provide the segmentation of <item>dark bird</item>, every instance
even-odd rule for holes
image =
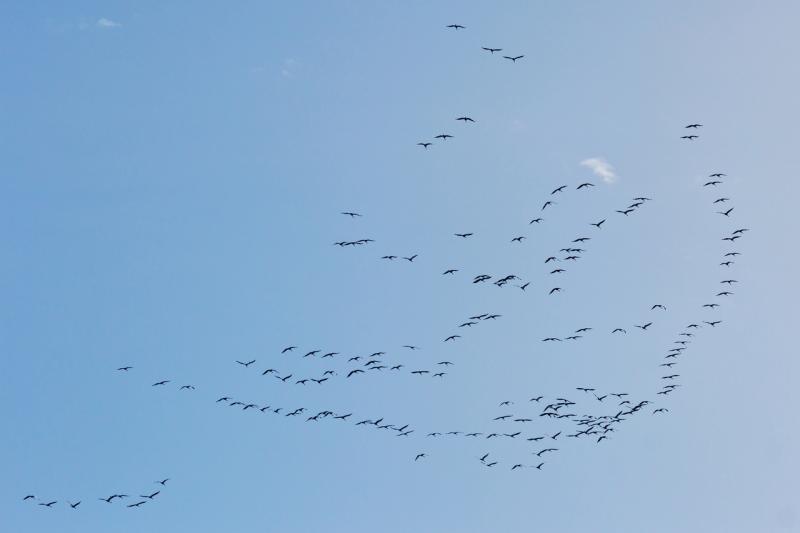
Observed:
[[[49,508],[56,504],[58,502],[56,501],[50,501],[52,502],[42,503],[37,504],[40,506],[44,506]]]
[[[576,189],[578,190],[589,187],[594,187],[594,184],[593,184],[589,182],[586,182],[579,185],[578,185]]]
[[[387,256],[382,256],[381,259],[393,260],[397,258],[397,256],[391,255],[385,255]]]
[[[287,380],[291,378],[293,374],[290,374],[282,378],[278,376],[275,377],[285,383]]]
[[[727,175],[723,173],[713,173],[708,176],[712,178],[717,178],[726,177]]]
[[[81,501],[79,501],[75,503],[74,504],[68,501],[69,506],[73,509],[76,509],[81,503]]]
[[[722,181],[716,180],[706,182],[703,186],[705,187],[708,186],[714,186],[718,185],[722,183]]]
[[[626,215],[624,216],[628,216],[632,211],[633,213],[634,209],[627,209],[623,210],[616,210],[617,213],[620,213]]]
[[[496,48],[482,47],[483,50],[488,51],[493,54],[495,52],[499,52],[503,50],[499,48]]]
[[[465,238],[469,237],[473,235],[473,233],[455,233],[454,235],[458,237]]]
[[[695,129],[704,126],[701,124],[688,124],[690,125],[686,125],[685,128],[691,128]]]
[[[515,63],[516,61],[524,57],[524,55],[521,55],[517,56],[502,56],[506,59],[510,60]]]
[[[24,501],[31,499],[35,499],[35,496],[33,495],[27,495],[23,498],[23,502]]]
[[[284,348],[281,352],[281,354],[283,354],[291,351],[297,348],[296,346],[291,346]]]
[[[534,218],[536,219],[532,219],[529,223],[529,225],[532,224],[536,223],[540,223],[544,220],[541,218]]]
[[[528,286],[529,286],[530,282],[526,282],[525,284],[519,286],[520,289],[524,291]]]
[[[660,304],[656,304],[651,307],[651,310],[660,309],[666,311],[666,307],[664,305]]]
[[[451,24],[446,26],[447,28],[451,28],[457,30],[461,29],[465,29],[465,26],[458,24]]]
[[[459,271],[457,270],[459,269],[449,269],[442,273],[444,274],[441,275],[451,275]]]
[[[713,327],[714,327],[722,322],[723,321],[720,320],[716,321],[704,321],[704,323],[705,323]]]
[[[154,482],[157,483],[163,486],[167,485],[165,484],[171,479],[169,478],[165,478],[165,479]]]
[[[185,386],[181,386],[179,390],[195,390],[195,387],[192,385],[183,385]]]
[[[542,210],[543,210],[549,206],[551,205],[555,205],[555,202],[550,201],[546,201],[543,205],[541,209]]]
[[[687,136],[682,136],[681,139],[692,140],[693,140],[699,137],[700,136],[694,135],[685,135]]]
[[[627,331],[625,329],[621,328],[617,328],[612,331],[612,335],[614,333],[622,332],[620,333],[627,333]]]
[[[448,337],[444,340],[444,342],[448,342],[449,341],[454,340],[461,337],[460,335],[452,335]]]
[[[551,295],[556,292],[561,292],[562,289],[560,287],[556,287],[552,289],[551,289],[549,293]]]
[[[415,460],[416,461],[427,456],[426,455],[425,453],[420,453],[416,455]]]
[[[648,327],[652,325],[652,322],[648,322],[648,323],[641,325],[636,325],[634,326],[643,330],[647,330]]]
[[[553,190],[550,194],[553,195],[564,190],[567,186],[568,185],[563,185]]]
[[[128,371],[134,367],[130,366],[124,366],[126,367],[121,367],[116,370],[120,371]]]
[[[164,385],[171,382],[169,381],[171,380],[162,380],[164,381],[157,382],[152,384],[152,386],[159,386]]]
[[[362,215],[358,213],[352,212],[342,212],[341,214],[348,216],[349,216],[352,218],[357,217],[361,217]]]
[[[130,504],[126,506],[129,508],[137,508],[142,505],[148,502],[144,501],[141,501],[134,504]]]
[[[153,499],[156,495],[160,494],[160,491],[156,491],[149,495],[140,495],[141,498]]]
[[[470,117],[466,116],[463,116],[456,118],[456,120],[465,122],[475,122],[475,120]]]
[[[353,369],[355,370],[351,370],[347,375],[347,378],[351,377],[353,375],[361,373],[364,373],[364,370],[358,369]]]
[[[607,220],[605,218],[597,223],[591,223],[590,225],[597,227],[599,229],[600,229],[602,224]]]
[[[719,214],[726,216],[726,217],[731,215],[729,214],[735,209],[732,207],[725,211],[716,212]]]
[[[722,197],[724,198],[720,198],[716,199],[713,203],[715,204],[718,203],[723,203],[730,200],[729,198],[726,198]]]
[[[419,146],[421,146],[427,150],[429,146],[430,146],[434,143],[428,142],[420,142],[416,144]]]
[[[410,262],[413,262],[418,255],[419,254],[415,254],[409,257],[404,257],[402,258]]]
[[[433,138],[443,139],[441,140],[446,140],[450,138],[453,138],[453,136],[449,134],[440,134],[436,136]]]
[[[235,362],[243,366],[248,367],[252,364],[256,362],[256,360],[252,360],[248,362],[244,362],[237,360]]]

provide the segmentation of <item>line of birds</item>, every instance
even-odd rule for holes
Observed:
[[[139,494],[139,501],[125,505],[126,508],[138,508],[155,499],[160,494],[163,489],[159,489],[146,494]],[[52,508],[58,504],[59,500],[39,499],[33,494],[27,494],[22,499],[23,503],[29,501],[45,508]],[[114,493],[108,496],[96,498],[98,500],[110,504],[117,500],[123,501],[132,496],[122,493]],[[82,505],[82,500],[73,501],[67,499],[65,502],[71,509],[76,510]],[[166,478],[153,482],[163,487],[166,485],[170,478]]]

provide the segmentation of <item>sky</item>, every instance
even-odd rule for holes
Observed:
[[[0,530],[17,532],[266,531],[297,532],[440,531],[779,532],[800,530],[795,332],[796,313],[796,152],[800,144],[798,4],[789,0],[405,2],[130,2],[0,2],[0,161],[0,417]],[[587,387],[653,401],[603,440],[561,438],[539,471],[535,445],[510,439],[427,438],[427,432],[523,430],[524,436],[550,432],[530,397],[569,398],[580,413],[614,414],[616,408],[576,389]],[[674,370],[681,388],[660,397],[663,354],[689,322],[723,320],[717,327],[703,326]],[[344,378],[347,357],[378,352],[405,369]],[[554,277],[542,260],[581,235],[591,237],[585,256]],[[323,385],[284,383],[260,372],[269,368],[306,377],[334,367],[340,374]],[[729,247],[719,239],[739,227],[751,229],[733,247],[742,253],[728,269],[717,264]],[[115,493],[148,494],[162,492],[139,509],[97,500]],[[297,407],[353,414],[350,421],[282,416]],[[246,411],[215,402],[221,396],[284,409],[281,414]],[[353,422],[381,418],[416,431],[405,438]],[[703,309],[724,279],[739,280],[718,310]],[[479,273],[521,276],[505,288],[469,282]],[[441,379],[407,373],[445,360],[453,362]],[[595,328],[577,342],[542,342],[543,337],[563,337],[582,327]],[[503,315],[467,330],[457,325],[479,312]],[[520,427],[491,420],[509,413],[536,419]],[[638,196],[653,198],[627,217],[616,213]],[[735,211],[723,218],[712,200],[724,196]],[[329,361],[301,354],[315,349],[341,352]],[[717,190],[702,186],[715,171],[727,174]],[[696,141],[679,139],[694,122],[703,124]],[[331,243],[363,237],[375,242],[344,248]],[[499,464],[489,469],[478,458],[489,451]],[[380,257],[419,255],[413,262]],[[500,55],[525,55],[513,64]],[[633,326],[653,321],[646,333]]]

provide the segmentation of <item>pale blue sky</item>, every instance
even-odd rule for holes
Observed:
[[[603,531],[623,533],[797,531],[800,527],[796,414],[796,233],[798,118],[798,4],[787,1],[347,2],[0,2],[0,60],[5,82],[0,87],[0,299],[0,415],[6,423],[1,443],[0,530],[17,532],[266,531],[294,532]],[[507,412],[536,418],[524,434],[550,431],[525,400],[537,394],[578,400],[581,413],[600,404],[574,389],[580,385],[652,400],[671,412],[653,417],[650,408],[622,423],[608,441],[562,439],[542,470],[508,468],[512,463],[537,464],[524,442],[424,438],[427,431],[515,429],[492,422],[503,399],[517,402]],[[259,376],[269,366],[301,376],[348,365],[279,354],[288,345],[359,355],[380,351],[410,369],[453,360],[443,381],[387,372],[304,387]],[[222,394],[264,405],[332,411],[412,426],[417,431],[406,439],[338,421],[311,422],[214,404]],[[687,323],[714,319],[724,323],[701,331],[675,370],[683,387],[665,399],[659,395],[662,355]],[[586,256],[555,282],[542,259],[580,235],[592,236]],[[96,500],[116,492],[147,494],[165,477],[173,478],[154,501],[134,510]],[[752,229],[734,248],[744,253],[729,270],[718,266],[723,236],[738,226]],[[482,272],[519,275],[532,283],[527,291],[468,283]],[[617,180],[607,185],[579,162],[597,156],[613,165]],[[741,281],[718,311],[702,310],[728,277]],[[486,311],[504,315],[465,332],[455,327],[465,318]],[[541,343],[586,325],[597,329],[576,343]],[[627,218],[614,213],[640,194],[655,199]],[[571,184],[552,211],[539,209],[553,188]],[[526,56],[514,64],[479,49],[483,45]],[[456,137],[424,151],[415,144],[445,131]],[[729,174],[719,191],[701,187],[708,173]],[[704,123],[695,143],[679,140],[689,122]],[[732,220],[716,214],[718,196],[731,197]],[[373,237],[371,245],[341,249],[332,241]],[[380,261],[382,254],[416,254],[415,263]],[[20,499],[30,493],[58,504],[49,510]],[[486,469],[476,458],[489,450],[498,457],[498,468]],[[578,193],[573,187],[586,179],[598,186]],[[453,120],[464,113],[478,120],[469,126]],[[173,380],[168,389],[149,386],[161,378]],[[440,276],[447,267],[463,269],[454,278]],[[353,220],[338,214],[349,209],[365,215]],[[653,320],[646,335],[632,326]],[[475,232],[469,240],[455,239],[453,232]],[[599,232],[587,224],[608,218]],[[607,333],[621,324],[628,336]],[[258,361],[245,370],[235,360]],[[64,501],[83,501],[75,512]]]

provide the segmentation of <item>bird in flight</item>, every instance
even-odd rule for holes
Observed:
[[[402,258],[410,262],[413,262],[414,260],[418,255],[419,254],[415,254],[409,257],[404,257]]]
[[[44,506],[49,508],[56,504],[58,502],[56,501],[53,501],[45,503],[44,502],[37,504],[40,506]]]
[[[524,57],[524,55],[521,55],[517,56],[502,56],[506,59],[510,60],[514,63],[518,60]]]
[[[692,140],[696,139],[700,136],[696,135],[685,135],[687,136],[682,136],[681,139]]]
[[[597,223],[591,223],[590,225],[597,227],[599,229],[600,229],[602,224],[607,220],[605,219],[603,219]]]
[[[475,122],[475,120],[470,117],[466,116],[460,116],[462,117],[457,117],[456,120],[465,122]]]
[[[421,146],[427,150],[429,146],[430,146],[434,143],[428,142],[420,142],[416,144],[419,146]]]
[[[248,367],[252,364],[256,362],[256,360],[255,359],[248,362],[244,362],[237,360],[235,362],[243,366]]]
[[[349,216],[352,218],[357,217],[361,217],[362,215],[358,213],[352,212],[343,212],[340,214],[344,215]]]
[[[161,386],[171,382],[169,381],[171,380],[163,380],[152,384],[152,386]]]
[[[453,136],[448,134],[440,134],[436,136],[433,138],[438,138],[443,140],[447,140],[449,138],[453,138]]]
[[[594,184],[587,182],[578,185],[576,189],[578,190],[589,187],[594,187]]]
[[[125,366],[117,369],[119,371],[128,371],[134,367],[130,366]]]
[[[298,347],[296,346],[291,346],[284,348],[281,352],[281,354],[284,354],[288,352],[292,351]]]
[[[685,128],[689,129],[688,128],[694,129],[704,126],[701,124],[696,123],[694,124],[690,124],[685,126]]]
[[[495,52],[499,52],[503,50],[500,48],[494,48],[486,47],[482,47],[483,50],[488,51],[493,54]]]
[[[448,28],[455,29],[453,30],[465,29],[465,26],[458,24],[451,24],[446,26]]]
[[[455,233],[454,235],[458,237],[465,238],[469,237],[473,235],[473,233]]]
[[[72,503],[68,501],[68,505],[73,509],[76,509],[81,503],[81,501],[77,501],[76,503]]]
[[[512,239],[511,242],[521,242],[527,237],[523,236],[519,236]]]
[[[720,211],[716,213],[729,217],[730,215],[730,213],[735,209],[732,207],[725,211]]]

